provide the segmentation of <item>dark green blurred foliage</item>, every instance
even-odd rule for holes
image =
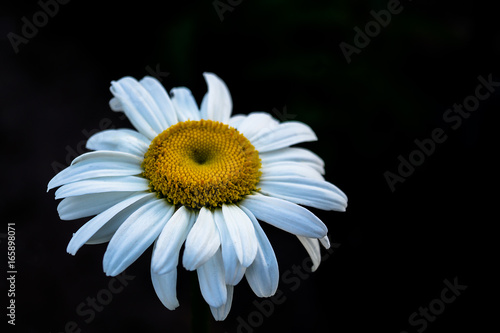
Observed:
[[[248,82],[247,91],[243,91],[233,84],[230,88],[235,96],[235,113],[274,108],[286,104],[290,113],[299,115],[295,119],[308,123],[319,133],[335,133],[344,140],[349,140],[360,154],[371,156],[384,150],[403,134],[409,138],[419,134],[432,115],[445,110],[438,104],[440,96],[434,96],[427,88],[431,77],[421,77],[422,69],[427,73],[439,70],[439,61],[449,50],[466,46],[471,32],[459,22],[440,20],[438,13],[426,13],[425,10],[434,8],[430,3],[403,3],[403,12],[393,16],[389,25],[381,31],[359,55],[354,53],[351,65],[347,63],[339,47],[340,42],[353,43],[355,25],[361,28],[372,19],[370,12],[384,9],[388,4],[383,1],[362,2],[358,1],[244,1],[231,12],[224,12],[224,21],[220,21],[213,8],[201,9],[202,4],[197,4],[197,16],[189,8],[178,15],[162,36],[164,41],[159,58],[171,59],[175,65],[170,69],[174,76],[188,82],[199,80],[199,71],[211,70],[239,85]],[[423,58],[422,52],[430,52],[430,57],[438,57],[435,63]],[[439,81],[439,71],[435,76]],[[419,6],[428,6],[422,10]]]

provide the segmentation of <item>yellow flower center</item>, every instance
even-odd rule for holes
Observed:
[[[220,207],[225,203],[234,203],[240,201],[245,196],[255,191],[261,174],[260,170],[261,164],[258,152],[246,137],[233,128],[220,122],[208,120],[192,121],[188,120],[171,126],[153,139],[142,163],[144,169],[143,176],[149,180],[151,189],[172,204],[179,204],[193,208],[205,207],[209,208]]]

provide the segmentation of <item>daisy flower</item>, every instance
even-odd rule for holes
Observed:
[[[265,222],[297,236],[311,257],[315,271],[320,263],[320,243],[328,249],[327,226],[303,205],[325,210],[346,211],[347,196],[334,185],[324,180],[324,162],[315,153],[303,148],[289,146],[318,139],[310,127],[298,121],[279,122],[264,111],[232,116],[232,100],[226,84],[215,74],[204,73],[208,89],[199,108],[189,89],[182,87],[173,88],[169,94],[156,79],[147,76],[140,81],[127,77],[112,82],[110,106],[113,111],[123,111],[136,129],[114,129],[102,131],[89,138],[86,148],[93,150],[74,159],[69,167],[57,174],[48,184],[48,190],[58,187],[54,198],[63,199],[56,208],[62,221],[94,216],[75,233],[66,250],[73,255],[85,244],[109,243],[103,257],[103,270],[110,277],[121,273],[152,245],[151,276],[154,288],[163,305],[172,311],[179,305],[176,294],[177,267],[183,244],[182,263],[185,269],[197,272],[201,292],[217,321],[225,319],[231,307],[233,289],[244,277],[258,297],[270,297],[276,292],[279,279],[278,263],[273,249],[260,224]]]

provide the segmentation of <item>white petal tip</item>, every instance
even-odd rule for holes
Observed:
[[[191,271],[193,271],[197,269],[198,267],[192,263],[191,262],[187,263],[183,261],[183,266],[186,270]]]
[[[212,309],[214,307],[211,307],[212,311],[212,314],[216,322],[217,321],[224,321],[227,317],[228,314],[223,315],[219,314],[220,310],[216,309],[218,308]]]
[[[277,288],[276,288],[272,291],[262,289],[256,290],[258,289],[252,289],[257,297],[264,298],[266,298],[274,296],[276,292]]]
[[[113,111],[118,112],[123,110],[123,108],[122,104],[118,98],[114,97],[109,101],[109,105],[112,110]],[[112,85],[114,82],[113,80]]]
[[[171,298],[165,299],[160,298],[161,303],[169,310],[173,311],[173,310],[177,309],[180,305],[180,304],[175,296],[173,297],[176,299],[169,299]]]
[[[168,309],[172,311],[179,307],[180,303],[179,305],[179,302],[174,303],[176,304],[172,304],[166,305],[164,303],[164,306]]]
[[[107,277],[108,276],[113,277],[119,275],[123,270],[116,269],[112,270],[108,267],[105,267],[108,265],[103,265],[103,270]]]
[[[79,247],[75,247],[73,242],[71,240],[66,249],[67,253],[73,255],[74,257],[79,249]],[[73,234],[73,238],[74,236],[76,234]]]
[[[104,271],[106,275],[106,276],[113,277],[114,277],[122,273],[124,271],[122,270],[115,270],[113,271]]]
[[[188,254],[190,253],[186,253],[186,249],[185,251],[182,258],[182,264],[185,269],[189,271],[193,271],[197,269],[200,266],[195,264],[194,256],[190,255]]]
[[[330,247],[330,242],[328,236],[328,235],[320,239],[321,244],[322,244],[325,249],[329,249]]]

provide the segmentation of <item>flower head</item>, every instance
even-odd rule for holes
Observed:
[[[325,210],[345,211],[348,199],[343,192],[323,178],[324,162],[308,149],[289,147],[295,144],[318,139],[309,126],[297,121],[280,123],[268,114],[261,112],[231,116],[232,100],[225,83],[214,74],[204,73],[208,89],[199,108],[189,89],[184,87],[174,88],[168,94],[156,79],[147,76],[139,82],[128,76],[112,83],[110,105],[113,110],[124,112],[137,131],[128,129],[106,130],[91,136],[86,147],[94,151],[81,155],[49,182],[48,189],[59,187],[55,193],[56,199],[63,199],[58,206],[59,218],[66,220],[94,216],[76,232],[68,245],[67,251],[74,255],[83,244],[109,243],[104,255],[103,268],[107,275],[114,276],[121,273],[153,244],[151,275],[154,288],[163,305],[172,310],[179,306],[176,294],[177,269],[180,250],[184,244],[182,264],[187,270],[197,270],[201,292],[216,320],[224,320],[230,309],[234,287],[244,276],[258,297],[268,297],[276,292],[279,279],[277,259],[259,221],[265,222],[296,235],[311,256],[313,263],[312,270],[316,270],[320,262],[320,243],[329,248],[326,226],[303,205]]]

